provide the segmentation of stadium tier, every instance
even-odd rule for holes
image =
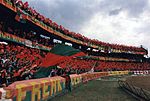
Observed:
[[[26,47],[25,46],[9,43],[5,44],[0,44],[0,77],[0,84],[5,84],[5,82],[8,86],[11,82],[12,83],[17,80],[22,80],[29,79],[33,78],[33,74],[39,67],[42,62],[42,58],[46,53],[38,49]]]
[[[149,70],[150,64],[145,62],[133,62],[129,61],[131,62],[127,61],[129,62],[125,61],[107,61],[101,60],[85,59],[72,59],[68,60],[62,62],[64,63],[60,63],[59,66],[63,68],[68,68],[65,66],[70,66],[72,69],[81,71],[82,73],[83,71],[86,72],[90,71],[93,67],[93,70],[98,72],[103,71],[115,71],[132,70],[130,71],[135,70]]]
[[[0,60],[0,86],[6,86],[18,80],[24,80],[42,77],[48,77],[53,68],[61,69],[65,71],[69,68],[71,73],[75,73],[80,74],[78,73],[93,72],[109,71],[142,70],[150,70],[150,64],[144,56],[148,54],[148,51],[142,47],[138,47],[122,45],[105,43],[98,40],[93,39],[93,40],[86,37],[78,33],[72,32],[48,18],[46,18],[28,5],[28,2],[23,3],[21,0],[0,0]]]
[[[3,10],[4,12],[4,9],[8,11],[6,12],[5,10],[5,16],[3,19],[4,22],[6,18],[7,15],[7,21],[8,19],[12,21],[14,21],[15,20],[22,23],[26,23],[27,24],[23,26],[29,31],[30,28],[32,28],[32,30],[36,28],[36,32],[39,34],[48,36],[52,42],[54,38],[55,38],[62,41],[62,43],[69,42],[76,48],[81,48],[84,50],[90,48],[90,50],[96,49],[96,50],[100,52],[113,53],[125,53],[138,54],[147,55],[147,50],[141,47],[125,46],[126,45],[111,44],[99,41],[100,40],[92,40],[78,33],[72,32],[65,28],[61,25],[59,25],[55,22],[48,18],[46,18],[35,10],[29,6],[28,2],[23,3],[21,0],[1,0],[1,7]],[[23,32],[22,33],[23,35]]]

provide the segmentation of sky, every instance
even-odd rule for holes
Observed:
[[[138,46],[143,45],[144,48],[149,49],[150,49],[150,0],[22,0],[24,1],[28,1],[30,6],[39,12],[46,17],[50,18],[58,24],[63,26],[71,31],[82,34],[83,35],[92,39],[97,39],[104,42],[121,44],[132,46]],[[149,52],[149,57],[150,55],[150,50]]]

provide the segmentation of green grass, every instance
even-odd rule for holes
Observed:
[[[95,81],[91,81],[81,86],[74,89],[73,91],[62,96],[58,96],[48,101],[138,101],[133,98],[133,97],[129,95],[119,88],[118,89],[118,85],[117,81],[109,81],[93,80]]]

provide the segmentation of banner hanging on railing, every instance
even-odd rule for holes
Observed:
[[[20,38],[11,34],[5,33],[0,33],[0,38],[4,39],[5,40],[11,41],[21,44],[25,45],[29,47],[36,48],[44,50],[50,51],[51,48],[40,44],[36,44],[35,47],[31,41],[26,39]]]

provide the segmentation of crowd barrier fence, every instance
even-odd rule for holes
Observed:
[[[65,91],[65,82],[66,82],[65,78],[58,76],[57,77],[45,78],[29,80],[22,81],[18,81],[12,84],[5,88],[1,88],[0,91],[0,99],[11,99],[13,101],[43,101],[51,98]],[[106,76],[117,75],[123,75],[128,73],[128,71],[115,71],[113,72],[103,72],[85,73],[81,74],[77,75],[77,74],[70,75],[71,81],[71,86],[74,87],[82,83],[88,82],[88,81],[102,77]]]
[[[138,87],[134,86],[129,83],[125,81],[118,81],[119,86],[128,93],[132,95],[137,99],[140,101],[150,101],[150,92]]]
[[[0,91],[0,100],[3,99],[11,99],[13,101],[43,101],[51,98],[56,96],[57,95],[62,93],[66,90],[65,87],[66,82],[65,78],[59,76],[55,76],[57,77],[45,78],[37,79],[21,81],[18,81],[12,84],[5,88],[1,88]],[[102,77],[108,76],[123,75],[133,74],[136,72],[134,71],[110,71],[112,72],[108,71],[110,72],[101,72],[85,73],[77,75],[77,74],[70,75],[71,81],[71,85],[72,87],[76,87],[78,85],[89,81],[92,80]]]

